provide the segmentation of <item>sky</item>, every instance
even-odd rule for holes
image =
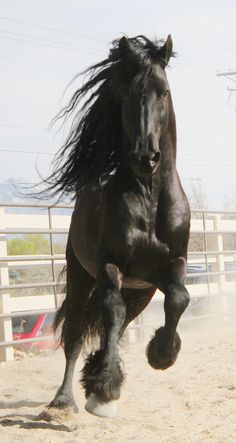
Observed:
[[[171,33],[177,57],[171,60],[167,73],[176,113],[178,140],[178,169],[184,187],[187,191],[192,186],[199,186],[206,195],[206,203],[209,208],[221,210],[224,206],[226,196],[236,206],[236,93],[228,89],[236,89],[236,74],[224,78],[216,73],[236,71],[236,0],[201,0],[197,2],[186,0],[170,1],[138,0],[133,1],[123,0],[42,0],[38,2],[30,0],[0,0],[0,184],[10,179],[15,182],[20,180],[27,183],[34,183],[40,180],[37,169],[44,178],[49,174],[54,153],[60,148],[68,130],[57,125],[49,129],[52,119],[68,101],[84,77],[79,78],[67,88],[74,76],[108,55],[111,41],[125,34],[131,37],[142,33],[150,38],[165,38]]]

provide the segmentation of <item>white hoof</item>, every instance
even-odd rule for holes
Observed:
[[[100,417],[107,417],[111,418],[117,416],[118,411],[117,408],[117,400],[112,400],[108,402],[105,402],[98,399],[95,394],[91,393],[86,402],[85,407],[86,411]]]

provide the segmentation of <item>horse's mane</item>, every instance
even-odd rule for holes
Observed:
[[[118,40],[115,40],[109,54],[108,58],[90,67],[87,71],[90,75],[89,80],[74,93],[67,107],[62,110],[57,118],[66,117],[72,113],[76,112],[68,138],[56,156],[53,163],[53,171],[46,181],[47,187],[46,194],[51,197],[64,194],[78,195],[83,187],[90,182],[98,182],[105,179],[119,168],[121,156],[122,133],[121,112],[121,98],[129,88],[143,87],[155,64],[158,63],[164,65],[161,52],[162,41],[151,41],[143,35],[125,40],[129,42],[129,49]],[[78,108],[81,99],[86,99],[79,110]]]

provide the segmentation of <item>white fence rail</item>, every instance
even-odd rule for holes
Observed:
[[[60,302],[60,292],[58,288],[64,286],[63,282],[58,283],[58,275],[65,263],[64,249],[70,221],[72,206],[68,205],[59,205],[52,207],[45,204],[36,205],[16,203],[12,204],[0,204],[0,361],[13,359],[13,353],[12,318],[16,316],[21,317],[22,313],[29,314],[39,314],[43,312],[55,312]],[[233,311],[232,307],[235,302],[236,292],[236,213],[227,212],[192,211],[191,230],[191,236],[188,257],[188,263],[187,286],[192,298],[216,296],[219,310],[211,315],[230,315]],[[35,246],[35,250],[22,252],[24,242]],[[38,337],[23,342],[39,341]],[[17,240],[22,247],[17,249]]]

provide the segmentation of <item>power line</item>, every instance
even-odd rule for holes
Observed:
[[[216,72],[216,68],[207,67],[201,66],[203,65],[189,63],[178,61],[178,58],[176,62],[176,60],[173,61],[174,66],[180,68],[187,68],[201,71],[212,72]]]
[[[14,153],[25,154],[44,155],[48,155],[53,156],[57,154],[56,152],[50,152],[36,151],[24,150],[20,150],[9,148],[0,148],[0,152]],[[194,159],[186,158],[188,159],[180,158],[179,157],[178,161],[183,162],[199,162],[214,163],[214,162],[218,163],[231,162],[229,163],[236,162],[236,159]]]
[[[18,125],[4,124],[0,124],[0,127],[7,128],[21,129],[28,130],[38,130],[42,131],[46,130],[44,128],[36,127],[29,127]]]
[[[57,29],[56,28],[48,27],[27,22],[10,18],[9,17],[1,16],[0,15],[0,19],[6,21],[11,21],[11,22],[23,24],[28,26],[51,31],[62,34],[65,34],[81,38],[86,39],[97,41],[105,43],[109,43],[105,40],[101,39],[76,33],[71,32]]]
[[[74,36],[80,38],[87,39],[104,43],[110,43],[106,40],[101,39],[94,37],[75,33],[67,31],[61,30],[55,28],[38,25],[32,23],[14,19],[8,17],[0,16],[0,20],[8,21],[25,25],[36,28],[54,32],[67,35]],[[188,59],[197,60],[205,62],[216,63],[226,63],[210,59],[198,58],[200,57],[186,56],[180,56]],[[190,69],[197,69],[212,72],[216,70],[210,68],[207,69],[198,65],[187,64]],[[37,39],[54,42],[52,40],[46,39],[42,39],[38,37],[33,37],[29,36],[27,37]],[[60,43],[67,46],[71,46],[78,47],[77,45],[70,44],[62,42]],[[186,64],[179,63],[177,61],[176,65],[186,66]],[[29,43],[31,42],[21,40],[22,42]],[[94,50],[91,48],[86,48],[92,51]],[[24,34],[17,33],[20,35],[24,36]],[[2,31],[5,32],[11,32],[9,31]],[[98,52],[95,53],[98,54]]]
[[[207,137],[178,137],[178,141],[181,142],[189,142],[193,143],[204,142],[210,143],[212,142],[217,143],[221,143],[223,144],[236,141],[235,137],[230,138],[228,137],[221,138]],[[38,131],[46,132],[48,128],[40,127],[31,127],[23,125],[7,124],[0,124],[0,127],[4,128],[15,129]],[[231,89],[228,90],[231,91]]]
[[[94,54],[105,55],[94,51],[93,48],[83,47],[73,44],[65,42],[55,40],[47,39],[26,34],[11,31],[3,30],[5,29],[0,29],[0,32],[4,32],[5,33],[28,38],[35,40],[38,40],[60,45],[73,47],[78,48],[78,49],[88,51],[86,50],[92,51],[91,54],[93,53]]]
[[[35,182],[30,182],[14,181],[6,181],[4,182],[0,182],[0,185],[36,185],[41,183]]]
[[[73,44],[65,42],[55,40],[47,39],[31,35],[0,29],[0,32],[2,32],[13,35],[22,37],[28,40],[24,40],[10,37],[2,36],[0,34],[0,38],[5,39],[31,44],[57,49],[67,50],[71,52],[81,53],[85,54],[106,56],[104,53],[93,50],[93,48],[83,47]],[[174,63],[178,66],[186,66],[190,68],[198,69],[202,69],[207,70],[203,67],[184,63],[180,62]],[[53,45],[49,45],[40,42],[52,43]],[[69,46],[68,50],[62,46]],[[69,49],[72,48],[76,48],[79,50]],[[36,41],[32,41],[28,39],[37,40]],[[210,72],[214,70],[208,69]],[[59,45],[55,47],[54,44]]]
[[[56,154],[52,152],[35,151],[25,150],[20,150],[5,148],[0,148],[0,152],[15,153],[26,154],[45,155],[50,155],[52,156]]]
[[[186,162],[199,162],[214,163],[223,163],[227,162],[233,163],[231,162],[236,162],[236,159],[206,159],[202,158],[204,159],[177,159],[177,161]]]
[[[62,42],[58,42],[54,40],[46,39],[38,37],[31,36],[26,34],[16,33],[8,31],[2,30],[2,32],[6,32],[15,35],[17,35],[28,38],[27,40],[19,39],[12,37],[8,37],[0,35],[0,39],[15,41],[19,43],[25,43],[33,45],[40,46],[48,48],[57,49],[69,52],[82,54],[85,55],[97,55],[101,56],[106,57],[105,53],[93,51],[92,48],[84,48],[77,45]],[[191,69],[206,72],[216,72],[216,69],[199,65],[194,64],[175,61],[174,64],[176,68],[185,69]],[[52,44],[47,44],[41,43],[41,41],[52,42]],[[69,46],[69,48],[62,47],[61,44],[65,46]],[[73,46],[75,48],[79,48],[79,50],[73,49],[72,50]],[[29,38],[35,40],[37,41],[30,41]],[[54,47],[54,44],[59,45]]]
[[[48,45],[38,42],[27,40],[18,39],[11,37],[1,36],[0,34],[0,38],[3,39],[8,40],[25,43],[33,45],[40,46],[48,48],[63,50],[64,51],[69,52],[86,55],[103,55],[105,58],[105,54],[100,53],[96,52],[90,52],[82,50],[78,50],[74,49],[66,48],[59,46]],[[211,72],[215,72],[215,69],[205,68],[204,67],[180,62],[175,62],[175,66],[178,68],[182,68],[186,69],[187,66],[187,68],[207,72],[205,71]]]
[[[28,44],[41,46],[43,47],[56,49],[63,50],[68,52],[72,52],[87,55],[97,55],[97,53],[92,54],[92,53],[87,52],[83,51],[79,51],[74,49],[65,48],[58,46],[47,45],[42,43],[26,40],[22,40],[11,37],[0,36],[1,39],[9,40],[14,41],[26,43]]]
[[[24,21],[11,18],[10,17],[0,16],[0,19],[5,21],[9,21],[15,23],[17,23],[36,28],[50,31],[58,33],[61,35],[62,34],[68,35],[76,37],[104,43],[109,44],[110,42],[106,40],[95,37],[90,36],[76,33],[59,29],[51,27],[48,27]],[[180,55],[180,57],[186,58],[188,59],[197,60],[209,63],[226,63],[226,61],[221,61],[213,59],[209,59],[198,57],[191,56],[187,55]]]
[[[187,55],[181,55],[180,53],[180,57],[181,57],[189,59],[201,61],[205,63],[210,63],[221,64],[225,64],[230,62],[228,61],[219,60],[213,59],[209,59],[198,57],[191,56]]]

